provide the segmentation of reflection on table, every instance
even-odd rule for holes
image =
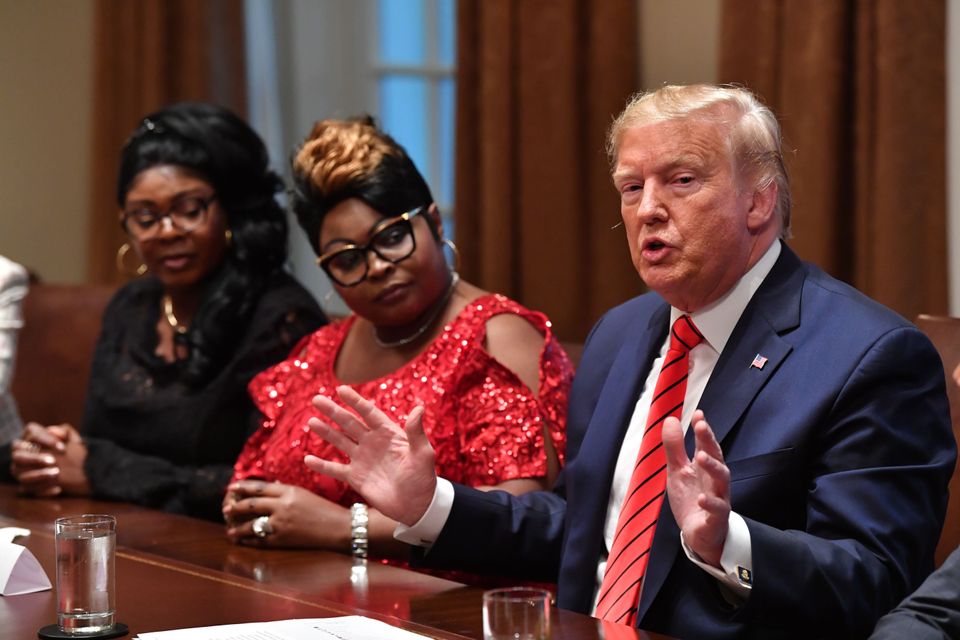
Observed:
[[[131,637],[140,632],[231,623],[358,614],[371,617],[437,639],[481,637],[481,589],[426,574],[372,562],[361,572],[347,555],[315,550],[274,550],[232,545],[225,536],[221,525],[125,504],[81,499],[40,500],[18,497],[14,487],[0,484],[0,526],[21,526],[34,532],[24,544],[35,554],[53,580],[55,563],[52,524],[57,517],[87,513],[109,513],[118,517],[117,585],[118,591],[118,620],[129,625]],[[0,617],[10,638],[34,638],[37,628],[56,621],[56,593],[51,592],[0,598]],[[595,618],[555,608],[552,638],[598,639],[604,637]],[[619,627],[625,638],[665,638]]]

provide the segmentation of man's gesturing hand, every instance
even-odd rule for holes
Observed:
[[[675,418],[668,418],[664,423],[662,434],[667,463],[667,491],[671,510],[688,546],[705,562],[719,568],[721,556],[728,531],[728,519],[731,508],[730,501],[730,472],[723,460],[722,451],[702,411],[698,410],[693,415],[690,428],[694,430],[696,446],[693,458],[688,460],[684,446],[684,437],[679,421]]]
[[[433,448],[424,433],[422,423],[423,407],[416,407],[408,416],[404,429],[394,422],[369,401],[347,386],[337,388],[339,397],[353,412],[344,409],[325,396],[314,396],[313,403],[318,410],[339,426],[339,430],[314,417],[308,421],[309,427],[323,439],[343,452],[350,459],[346,465],[307,455],[303,461],[310,469],[348,484],[364,498],[369,505],[391,518],[409,526],[415,524],[430,506],[436,486],[436,476]]]

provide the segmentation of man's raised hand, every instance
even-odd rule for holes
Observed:
[[[342,402],[353,411],[346,410],[325,396],[314,396],[313,405],[339,427],[338,429],[317,418],[311,418],[307,425],[323,439],[344,453],[349,459],[349,463],[339,463],[321,459],[312,455],[305,456],[304,462],[311,470],[347,483],[373,507],[385,515],[406,525],[413,525],[422,517],[432,501],[436,485],[435,459],[433,449],[423,430],[422,420],[424,409],[418,406],[411,412],[403,429],[377,408],[373,403],[346,386],[341,386],[336,390]]]

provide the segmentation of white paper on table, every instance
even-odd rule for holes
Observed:
[[[8,596],[32,593],[51,589],[52,585],[44,570],[30,550],[21,545],[15,544],[11,541],[16,537],[29,535],[29,531],[13,527],[0,528],[0,595]]]
[[[31,532],[27,529],[12,526],[10,527],[4,527],[0,528],[0,542],[12,543],[17,537],[29,537]]]
[[[346,616],[342,617],[309,619],[296,619],[267,622],[236,624],[166,631],[139,633],[137,637],[141,640],[430,640],[427,636],[416,634],[364,616]]]

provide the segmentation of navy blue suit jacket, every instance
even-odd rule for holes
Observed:
[[[754,583],[746,604],[734,608],[724,598],[716,580],[685,558],[669,505],[664,501],[639,606],[638,626],[684,638],[866,636],[880,616],[894,606],[929,574],[946,507],[948,481],[956,458],[940,358],[924,335],[904,319],[798,258],[785,245],[775,265],[746,308],[723,351],[699,403],[720,442],[732,477],[732,508],[746,519],[751,538]],[[621,442],[643,384],[668,330],[669,306],[657,294],[645,294],[609,311],[591,331],[572,388],[568,419],[568,462],[553,492],[536,492],[519,497],[458,486],[450,518],[432,549],[418,560],[422,564],[558,581],[558,605],[589,613],[594,595],[596,566],[604,551],[603,527],[612,477]],[[757,353],[768,359],[762,368],[750,367]]]

